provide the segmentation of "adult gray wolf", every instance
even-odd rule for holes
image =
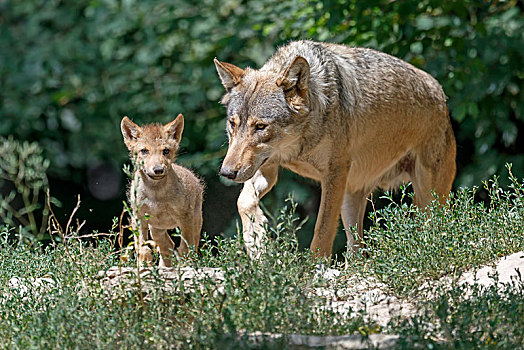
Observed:
[[[241,68],[215,59],[216,68],[226,92],[221,101],[227,107],[227,128],[229,147],[219,174],[244,185],[237,203],[242,222],[244,240],[249,251],[253,253],[261,244],[264,225],[267,221],[259,206],[259,201],[276,183],[279,166],[320,182],[322,191],[320,205],[311,248],[317,256],[329,257],[341,214],[344,227],[356,226],[359,234],[357,242],[348,233],[348,245],[355,250],[362,244],[363,220],[368,195],[377,187],[391,190],[404,181],[411,181],[415,192],[414,200],[417,206],[424,207],[432,200],[432,190],[438,197],[441,204],[445,202],[455,176],[456,145],[446,104],[446,97],[439,83],[427,73],[395,57],[370,49],[309,41],[294,41],[282,47],[259,69]]]
[[[144,243],[148,240],[149,232],[160,252],[159,266],[171,266],[174,244],[167,231],[176,227],[181,229],[182,240],[177,252],[182,255],[187,254],[190,246],[196,250],[198,246],[202,224],[202,207],[204,187],[200,179],[189,170],[174,163],[181,139],[184,125],[183,115],[179,114],[174,120],[165,125],[155,123],[139,126],[131,121],[128,117],[124,117],[121,122],[121,129],[124,141],[130,152],[131,159],[136,159],[134,177],[131,182],[128,194],[133,213],[131,220],[132,228],[139,231],[137,252],[139,264],[151,265],[152,261],[151,249]]]

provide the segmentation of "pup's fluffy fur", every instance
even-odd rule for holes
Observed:
[[[166,125],[154,124],[139,126],[131,121],[128,117],[124,117],[121,122],[121,129],[125,143],[130,152],[132,158],[136,159],[136,169],[128,191],[128,197],[133,209],[132,224],[133,228],[139,230],[139,238],[137,247],[139,263],[151,265],[152,259],[151,249],[144,243],[148,240],[149,231],[160,252],[160,266],[171,266],[174,244],[167,231],[176,227],[181,228],[182,240],[177,252],[181,255],[187,254],[189,247],[196,250],[198,246],[202,224],[202,202],[204,186],[200,179],[189,170],[174,163],[181,138],[184,125],[183,115],[179,114],[176,119]]]

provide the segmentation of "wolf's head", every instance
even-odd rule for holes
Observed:
[[[227,106],[227,131],[229,139],[229,147],[220,171],[221,175],[237,182],[243,182],[251,178],[260,167],[269,159],[278,159],[284,157],[285,153],[291,152],[296,140],[301,136],[301,126],[309,112],[308,99],[309,65],[305,58],[297,55],[288,67],[282,67],[282,72],[267,70],[242,69],[231,64],[214,60],[219,75],[226,92],[221,102]]]
[[[125,144],[129,150],[132,157],[136,156],[138,169],[146,176],[152,180],[159,180],[165,177],[175,158],[181,138],[184,125],[184,119],[181,113],[174,120],[165,125],[159,124],[150,124],[139,126],[133,122],[126,116],[121,120],[121,129]]]

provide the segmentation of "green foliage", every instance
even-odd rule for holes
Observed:
[[[43,239],[47,226],[48,210],[43,204],[48,186],[48,181],[46,173],[49,166],[49,161],[43,157],[40,145],[36,142],[19,142],[11,137],[7,138],[0,137],[0,189],[5,188],[0,193],[0,218],[2,223],[15,227],[19,227],[19,235],[32,239]]]
[[[51,173],[56,176],[64,177],[69,169],[83,169],[88,165],[103,161],[122,162],[126,154],[119,130],[119,121],[125,114],[141,122],[166,121],[181,112],[186,115],[186,126],[181,148],[189,154],[190,163],[202,173],[216,173],[225,138],[222,116],[223,112],[217,102],[223,92],[212,62],[213,57],[230,58],[233,53],[246,52],[249,57],[267,56],[272,49],[272,43],[258,41],[257,32],[252,27],[255,20],[251,14],[266,3],[208,0],[197,3],[185,0],[171,1],[132,1],[124,2],[83,0],[68,3],[53,1],[11,1],[0,3],[0,79],[2,86],[0,105],[0,135],[13,134],[22,139],[38,138],[52,161]],[[114,152],[116,145],[120,145],[121,152]]]
[[[512,176],[510,171],[511,190],[502,190],[496,178],[484,185],[489,193],[491,203],[488,208],[482,203],[474,203],[475,190],[461,189],[449,198],[449,207],[438,205],[436,201],[424,212],[412,205],[392,203],[381,211],[372,214],[376,224],[369,231],[366,251],[369,259],[364,262],[379,279],[388,284],[393,291],[403,295],[416,291],[416,288],[429,279],[437,279],[443,275],[456,274],[472,267],[524,249],[524,185]]]
[[[247,334],[255,331],[312,334],[343,334],[365,329],[361,317],[347,319],[327,309],[325,298],[313,296],[310,292],[319,282],[315,275],[315,265],[310,254],[297,252],[294,209],[296,205],[292,203],[289,208],[284,209],[273,232],[279,232],[277,239],[269,241],[259,261],[255,261],[248,257],[239,241],[218,239],[215,249],[213,242],[207,241],[201,248],[201,256],[195,256],[173,268],[196,267],[217,267],[225,274],[220,289],[212,279],[200,280],[201,286],[187,294],[163,291],[162,287],[167,281],[160,279],[157,269],[152,272],[157,284],[148,295],[145,304],[140,292],[133,283],[108,293],[95,278],[97,272],[117,263],[113,240],[97,240],[98,247],[94,248],[78,240],[68,240],[67,244],[45,249],[9,242],[5,237],[0,244],[0,335],[6,348],[74,348],[80,346],[84,348],[99,348],[112,347],[136,349],[173,347],[178,348],[215,348],[221,344],[243,346],[249,343]],[[35,283],[37,277],[52,279]]]
[[[524,125],[524,92],[522,88],[524,77],[524,57],[521,52],[524,46],[522,6],[516,0],[510,1],[491,2],[471,0],[465,1],[445,1],[435,0],[413,1],[398,1],[378,0],[370,1],[348,0],[337,0],[321,2],[303,0],[285,21],[283,29],[275,28],[281,40],[286,40],[306,37],[374,48],[401,58],[429,72],[441,83],[449,100],[448,105],[456,125],[455,132],[459,145],[457,154],[459,162],[458,184],[469,187],[496,174],[502,174],[506,163],[513,163],[517,177],[524,177],[523,137],[519,131]]]
[[[253,260],[244,250],[241,241],[217,239],[218,251],[217,256],[207,255],[196,262],[197,266],[215,266],[224,271],[223,289],[220,293],[222,297],[211,297],[216,291],[210,287],[205,297],[199,295],[194,299],[200,306],[195,318],[197,329],[211,329],[215,331],[214,337],[223,337],[257,331],[288,334],[292,333],[309,334],[341,334],[355,332],[363,322],[358,316],[353,319],[345,319],[327,308],[325,298],[314,297],[309,293],[319,282],[315,276],[316,268],[310,252],[299,252],[295,234],[300,228],[294,224],[298,218],[294,215],[296,204],[289,200],[289,206],[283,207],[274,226],[269,227],[269,232],[273,234],[272,239],[268,240],[258,260]],[[201,342],[217,341],[202,334],[196,341]],[[213,348],[213,343],[207,344]]]
[[[399,322],[392,327],[399,332],[401,341],[399,345],[403,348],[418,348],[483,349],[501,348],[506,349],[521,348],[524,343],[524,280],[517,279],[505,284],[496,283],[486,287],[479,285],[454,285],[450,291],[442,292],[433,300],[422,303],[420,315]],[[493,278],[494,282],[499,282],[496,274]]]
[[[98,271],[120,264],[134,265],[131,261],[124,263],[118,259],[120,252],[114,252],[116,232],[108,239],[91,240],[96,246],[83,242],[73,231],[65,242],[44,248],[40,245],[9,240],[9,230],[0,227],[0,336],[5,348],[167,348],[231,348],[259,347],[286,348],[286,342],[256,343],[248,336],[256,332],[265,333],[335,335],[378,332],[400,334],[400,346],[487,347],[499,346],[513,348],[522,345],[523,281],[514,280],[512,286],[484,288],[455,285],[436,290],[435,297],[419,304],[417,316],[394,320],[385,330],[365,320],[363,310],[356,310],[348,316],[341,316],[328,307],[333,299],[312,293],[326,282],[316,273],[323,268],[309,251],[299,251],[296,237],[299,227],[295,203],[288,201],[267,231],[274,237],[267,240],[258,261],[248,257],[240,240],[225,239],[205,240],[198,254],[178,262],[174,269],[215,267],[224,275],[220,282],[210,277],[191,281],[198,289],[169,291],[162,288],[169,282],[161,278],[158,268],[149,273],[155,287],[145,292],[135,276],[109,291],[97,278]],[[500,255],[522,250],[524,185],[512,177],[512,189],[501,190],[496,181],[490,182],[491,204],[486,207],[472,203],[472,191],[464,190],[451,200],[450,208],[431,207],[423,213],[410,206],[393,204],[377,214],[377,220],[385,229],[373,228],[370,233],[372,241],[367,252],[370,258],[353,261],[345,273],[373,277],[386,283],[389,288],[415,300],[421,283],[447,274],[458,276],[463,269],[488,263]],[[333,292],[347,287],[348,277],[343,274],[332,284]]]
[[[70,2],[3,1],[0,5],[0,120],[0,135],[14,134],[19,139],[39,139],[53,165],[51,169],[54,176],[67,176],[69,170],[79,169],[103,161],[122,162],[126,157],[117,125],[124,114],[141,121],[166,121],[180,112],[185,113],[187,123],[182,144],[182,161],[197,169],[200,174],[215,174],[225,149],[224,112],[217,102],[223,92],[212,63],[213,56],[240,65],[261,66],[278,45],[292,39],[310,38],[375,48],[392,54],[428,71],[438,79],[446,92],[459,143],[458,154],[461,166],[458,183],[469,186],[502,171],[506,162],[514,163],[516,176],[523,176],[522,135],[518,132],[524,121],[522,81],[524,77],[521,49],[524,45],[522,8],[516,0],[495,2],[426,0],[422,1],[391,1],[387,0],[273,1],[206,0],[198,3],[186,0],[125,1],[85,0]]]

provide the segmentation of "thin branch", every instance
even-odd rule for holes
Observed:
[[[62,232],[62,229],[59,223],[56,218],[56,216],[53,211],[51,206],[50,199],[50,192],[49,188],[47,188],[46,193],[46,198],[48,209],[50,214],[49,217],[49,221],[54,223],[59,232]],[[52,234],[51,231],[50,234]]]
[[[125,216],[125,207],[124,207],[120,216],[119,221],[119,234],[118,241],[121,251],[123,247],[123,234],[124,228],[126,228],[130,226],[128,225],[124,226],[122,225],[124,214]]]
[[[87,278],[86,277],[77,262],[73,257],[68,248],[67,241],[63,231],[51,207],[49,189],[47,189],[47,202],[49,210],[51,214],[50,219],[54,227],[56,232],[62,237],[62,239],[66,253],[79,271],[83,279]],[[80,200],[80,196],[79,195],[77,206],[71,215],[68,222],[68,227],[72,219],[72,217],[78,208]],[[53,231],[50,231],[51,236]]]
[[[70,239],[81,239],[88,238],[103,237],[107,237],[114,236],[117,234],[115,233],[98,233],[94,234],[88,234],[79,236],[75,236],[69,235],[70,236],[65,236],[65,238]],[[82,227],[85,222],[85,220],[82,224]]]
[[[77,203],[70,216],[66,226],[65,234],[67,235],[69,232],[69,228],[72,220],[75,214],[79,208],[80,206],[81,201],[80,199],[80,195],[78,195],[77,198]]]

